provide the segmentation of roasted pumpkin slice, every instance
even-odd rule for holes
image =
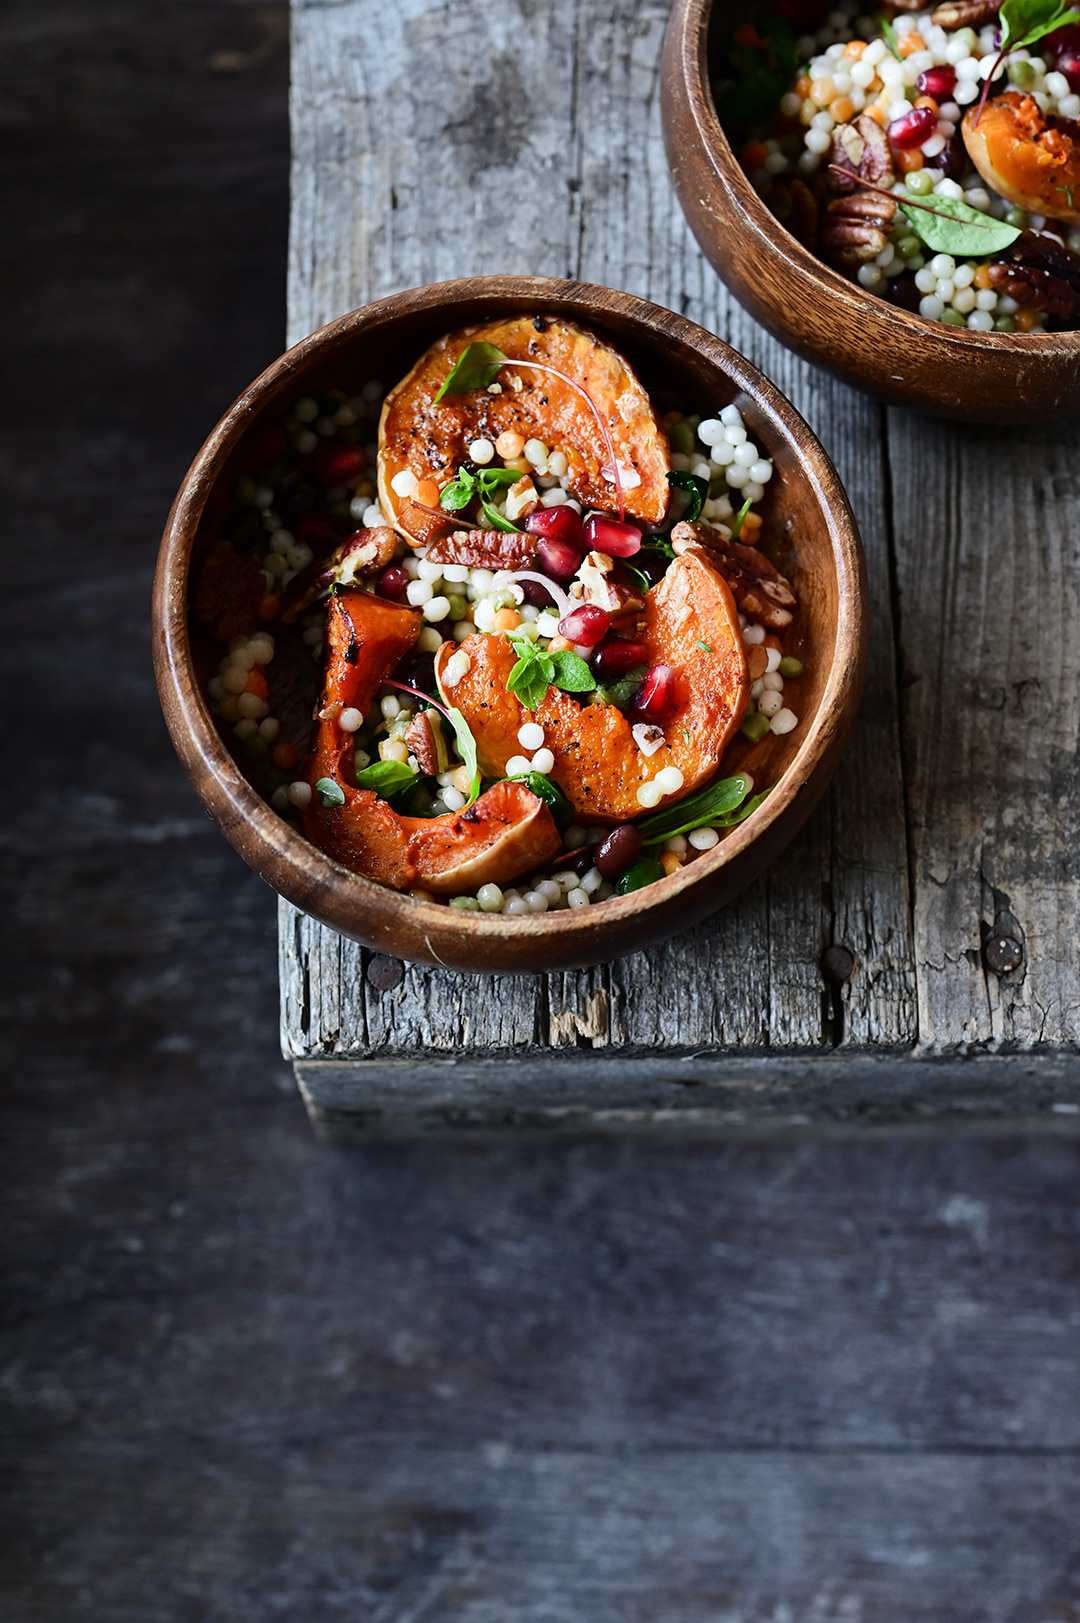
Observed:
[[[1043,115],[1033,97],[1010,91],[989,100],[978,115],[976,107],[968,110],[962,123],[962,138],[971,160],[987,184],[1017,207],[1065,222],[1080,223],[1080,122]]]
[[[633,721],[613,705],[581,705],[570,695],[551,687],[536,712],[527,712],[505,684],[517,657],[506,636],[473,634],[460,645],[471,661],[468,672],[451,687],[446,670],[454,646],[445,642],[436,659],[436,675],[445,700],[461,709],[476,737],[481,768],[487,776],[503,776],[509,758],[522,752],[516,735],[523,722],[534,718],[542,725],[556,764],[550,774],[581,816],[625,821],[645,814],[636,791],[665,767],[675,766],[683,773],[683,789],[659,802],[663,805],[692,791],[716,772],[725,746],[746,715],[749,681],[737,611],[729,586],[701,549],[688,548],[647,596],[643,638],[649,663],[669,665],[674,671],[674,709],[662,728],[663,742],[648,756],[633,738]]]
[[[429,819],[401,815],[372,791],[357,788],[350,766],[354,750],[353,734],[341,730],[337,719],[346,707],[369,712],[379,687],[415,641],[422,623],[419,613],[361,591],[344,591],[331,598],[327,625],[328,662],[317,737],[305,771],[310,785],[329,777],[345,797],[340,805],[324,806],[316,792],[303,815],[304,833],[326,854],[358,874],[395,889],[423,888],[438,894],[469,893],[488,881],[503,884],[555,854],[561,843],[547,806],[521,783],[498,784],[462,812]]]
[[[408,499],[393,492],[392,481],[404,469],[442,488],[468,458],[469,446],[480,437],[494,442],[502,432],[515,432],[566,454],[571,492],[585,507],[616,511],[617,497],[609,456],[590,400],[604,420],[614,449],[627,517],[655,525],[663,519],[668,501],[669,450],[666,436],[644,388],[626,360],[594,334],[563,319],[525,316],[500,320],[448,334],[431,347],[385,399],[378,434],[378,485],[380,508],[396,526]],[[434,400],[466,346],[480,341],[496,346],[510,360],[498,375],[499,394],[483,388]],[[551,367],[563,377],[512,365],[514,360]],[[588,400],[566,378],[585,390]]]

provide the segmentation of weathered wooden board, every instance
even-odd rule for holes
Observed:
[[[294,7],[293,102],[294,145],[290,336],[294,340],[342,310],[400,287],[481,270],[520,270],[609,282],[685,312],[726,337],[767,369],[822,430],[855,503],[868,549],[875,620],[870,681],[859,729],[827,803],[769,877],[708,924],[656,951],[592,971],[495,984],[409,968],[400,989],[382,994],[364,981],[366,954],[285,908],[281,914],[285,1051],[298,1059],[336,1055],[526,1052],[532,1057],[582,1045],[624,1052],[701,1047],[730,1051],[826,1051],[836,1046],[902,1048],[915,1042],[916,1025],[887,547],[884,458],[879,409],[782,352],[730,301],[690,238],[667,180],[658,127],[657,66],[666,10],[662,4],[483,8],[412,3],[389,17],[365,0],[343,5]],[[860,968],[841,994],[828,990],[819,967],[822,951],[837,942],[850,947]],[[533,72],[532,64],[564,63],[559,73]]]

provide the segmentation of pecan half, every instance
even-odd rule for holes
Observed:
[[[857,190],[860,185],[873,185],[889,188],[895,183],[895,172],[891,150],[884,130],[868,113],[862,113],[854,121],[837,126],[833,133],[830,162],[836,168],[846,171],[851,178],[847,182],[833,172],[830,177],[837,190]]]
[[[240,555],[228,540],[217,540],[209,550],[198,569],[192,593],[192,606],[197,621],[208,628],[219,641],[226,642],[244,632],[255,620],[258,607],[267,589],[257,556],[253,554]]]
[[[325,559],[313,561],[291,581],[285,591],[281,611],[282,621],[290,622],[335,585],[349,586],[380,573],[393,559],[398,543],[397,534],[387,526],[356,530]]]
[[[1080,311],[1080,257],[1050,234],[1025,231],[989,267],[988,274],[993,288],[1014,298],[1018,304],[1030,307],[1059,318],[1075,317]]]
[[[527,533],[514,533],[475,529],[456,531],[450,535],[437,537],[428,548],[427,557],[429,561],[444,564],[457,564],[475,568],[514,570],[527,568],[536,553],[536,537]]]
[[[422,774],[430,776],[446,769],[447,754],[444,746],[440,765],[440,755],[431,721],[426,713],[420,712],[414,716],[405,733],[403,741],[414,756]]]
[[[755,549],[730,540],[722,531],[700,521],[689,523],[685,521],[676,525],[671,532],[672,546],[677,555],[696,544],[707,549],[713,562],[730,585],[738,607],[745,614],[775,630],[790,624],[797,599],[789,583],[766,557]]]
[[[892,197],[864,191],[834,200],[829,206],[821,227],[820,238],[822,250],[829,259],[847,266],[857,266],[871,261],[884,251],[888,242],[887,229],[896,215],[896,203]]]
[[[951,30],[967,27],[977,28],[995,19],[1001,8],[1002,0],[947,0],[932,12],[930,20],[932,24]]]

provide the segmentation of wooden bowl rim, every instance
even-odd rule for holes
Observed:
[[[841,318],[866,317],[879,323],[896,338],[909,337],[913,333],[945,343],[946,348],[1028,356],[1038,354],[1075,358],[1080,349],[1080,331],[1037,334],[991,333],[955,328],[898,308],[860,288],[812,254],[768,209],[737,160],[716,112],[708,71],[708,33],[716,0],[675,0],[668,26],[676,31],[677,55],[682,90],[706,157],[720,185],[741,216],[746,229],[765,247],[781,247],[796,273],[811,285],[806,294],[822,293],[841,302]]]
[[[509,931],[502,914],[460,912],[389,890],[339,865],[286,823],[243,776],[220,735],[192,672],[188,616],[188,570],[191,546],[207,499],[235,441],[247,429],[271,387],[329,349],[343,336],[386,325],[400,316],[444,307],[452,329],[454,305],[528,298],[572,319],[604,325],[607,316],[638,321],[653,334],[672,338],[712,362],[763,416],[771,453],[779,438],[787,442],[825,520],[837,579],[837,612],[833,660],[816,714],[791,762],[763,805],[692,864],[628,896],[608,898],[603,928],[638,919],[736,861],[790,808],[860,697],[858,674],[868,631],[861,543],[850,504],[828,456],[808,425],[782,393],[730,345],[682,316],[632,295],[576,281],[537,277],[495,276],[452,280],[395,293],[338,317],[292,347],[264,370],[223,415],[199,451],[177,493],[163,535],[154,584],[153,613],[155,665],[162,704],[175,747],[204,805],[248,862],[273,886],[306,911],[333,921],[342,933],[372,941],[382,926],[390,937],[397,916],[421,922],[437,962],[439,938],[493,940],[579,942],[583,962],[600,921],[590,921],[591,907],[515,917]]]

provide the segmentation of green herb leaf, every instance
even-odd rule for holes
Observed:
[[[699,518],[708,494],[708,481],[698,476],[680,471],[671,471],[666,476],[670,485],[688,495],[689,499],[682,515],[682,522],[693,522]]]
[[[435,403],[439,403],[444,397],[456,395],[487,387],[495,380],[498,372],[507,361],[507,357],[494,345],[484,342],[475,342],[466,346],[435,397]]]
[[[743,503],[736,516],[732,529],[731,538],[732,542],[738,542],[744,521],[752,505],[753,498],[748,497]]]
[[[480,776],[478,766],[476,742],[468,723],[460,710],[456,708],[447,708],[443,713],[453,728],[457,752],[462,762],[471,773],[471,781],[467,804],[471,804],[478,796],[480,791]]]
[[[712,646],[700,640],[695,640],[694,646],[708,653],[713,653],[714,651]]]
[[[953,255],[980,255],[997,252],[1011,245],[1020,234],[1019,229],[973,208],[961,200],[935,195],[932,209],[901,200],[899,207],[915,233],[926,246],[937,252]]]
[[[645,664],[637,667],[615,682],[598,686],[595,690],[595,702],[613,705],[622,710],[629,707],[648,669]]]
[[[719,780],[694,796],[669,806],[638,822],[637,826],[645,841],[653,842],[706,825],[716,825],[717,821],[740,806],[752,786],[751,780],[744,774],[737,774],[729,778]]]
[[[730,827],[739,824],[751,815],[764,801],[771,790],[767,788],[744,802],[741,806],[732,812],[713,819],[713,826],[720,827]]]
[[[456,512],[466,507],[476,493],[476,484],[475,477],[462,468],[459,468],[457,478],[442,490],[439,498],[440,506],[447,511]]]
[[[518,525],[508,520],[505,515],[499,512],[490,501],[481,497],[481,509],[494,529],[506,533],[521,533]]]
[[[591,691],[595,686],[595,679],[586,662],[581,656],[569,650],[562,650],[549,656],[554,665],[554,684],[563,692],[578,693]]]
[[[1002,54],[1030,45],[1061,27],[1080,20],[1080,12],[1074,7],[1067,7],[1062,0],[1006,0],[1000,11],[1001,41],[1000,47]]]
[[[646,856],[641,856],[627,869],[618,882],[617,894],[626,895],[656,881],[664,876],[664,871],[659,859]]]
[[[410,787],[416,783],[416,776],[408,765],[404,762],[380,760],[357,772],[355,776],[357,787],[373,791],[386,799],[406,787]]]
[[[518,657],[507,680],[507,689],[516,696],[525,708],[535,711],[542,702],[548,688],[555,679],[556,668],[554,658],[535,642],[521,634],[507,633],[507,638]]]
[[[502,488],[512,486],[521,476],[517,469],[501,467],[483,467],[474,477],[482,492],[486,494],[490,494]]]
[[[315,791],[319,795],[321,803],[324,807],[331,807],[343,805],[346,797],[340,785],[333,779],[328,776],[318,779],[315,785]]]
[[[561,789],[545,775],[535,772],[527,772],[504,781],[523,781],[528,788],[548,805],[551,810],[557,828],[561,830],[569,824],[574,814],[573,806]]]
[[[886,17],[880,17],[879,22],[883,37],[891,53],[895,59],[902,62],[904,59],[900,50],[896,34],[892,24]]]

